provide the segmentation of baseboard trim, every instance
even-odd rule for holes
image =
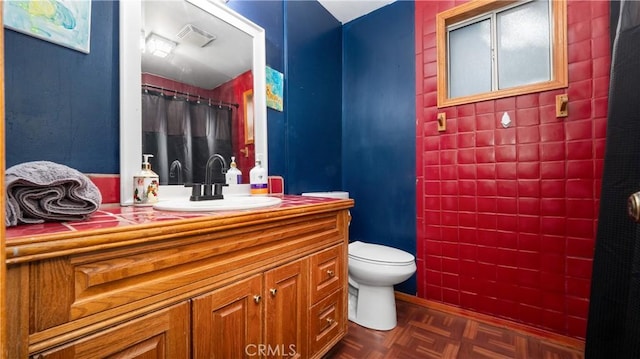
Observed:
[[[407,302],[427,308],[443,312],[450,314],[463,316],[492,325],[505,328],[529,335],[536,336],[563,346],[571,348],[579,351],[584,352],[585,344],[583,340],[566,336],[537,328],[505,319],[499,318],[465,309],[446,304],[425,299],[404,293],[395,291],[395,299]]]

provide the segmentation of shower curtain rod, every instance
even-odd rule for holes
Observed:
[[[146,84],[142,84],[142,88],[144,89],[157,90],[162,92],[166,91],[168,94],[181,95],[185,96],[189,99],[193,98],[201,99],[205,101],[208,101],[209,105],[222,105],[235,107],[236,109],[239,108],[239,104],[231,103],[226,102],[205,97],[195,94],[187,93],[158,86],[144,83]]]

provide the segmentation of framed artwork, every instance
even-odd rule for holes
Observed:
[[[19,32],[66,47],[88,54],[90,49],[91,4],[91,0],[34,0],[22,1],[10,0],[4,2],[3,20],[6,28]]]
[[[248,90],[243,93],[244,117],[245,143],[246,144],[250,144],[254,143],[254,111],[253,90]]]
[[[267,66],[265,76],[266,74],[267,96],[267,107],[271,108],[278,111],[283,111],[283,83],[284,81],[283,74]]]

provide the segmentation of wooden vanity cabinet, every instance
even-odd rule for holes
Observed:
[[[9,358],[225,358],[322,358],[347,332],[347,228],[352,201],[300,210],[294,208],[273,212],[259,212],[236,222],[237,218],[201,219],[140,228],[137,234],[135,226],[121,236],[127,239],[118,242],[106,231],[78,236],[84,247],[64,235],[42,242],[39,250],[33,238],[9,243],[7,253],[25,254],[8,256],[8,288],[11,294],[8,302]]]

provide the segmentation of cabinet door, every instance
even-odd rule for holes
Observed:
[[[262,342],[262,325],[263,321],[262,312],[262,275],[257,275],[193,299],[192,308],[193,331],[192,336],[194,358],[214,358],[221,359],[249,357],[255,357]]]
[[[161,358],[172,359],[190,357],[190,318],[189,303],[185,302],[174,306],[111,328],[99,333],[61,347],[33,356],[34,359],[68,359],[72,358],[83,359],[107,358],[112,359],[125,359],[134,358],[141,359],[152,358],[157,359]]]
[[[308,291],[307,276],[307,259],[297,261],[275,268],[265,273],[266,318],[265,335],[267,341],[263,354],[269,358],[307,358],[307,295]]]

